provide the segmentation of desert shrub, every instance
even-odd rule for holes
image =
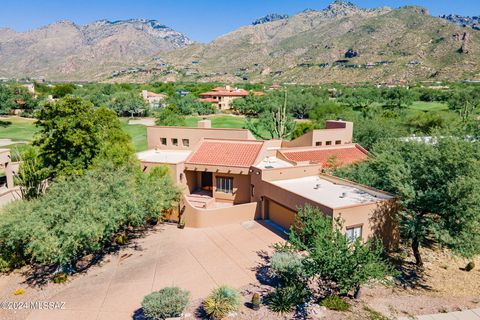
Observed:
[[[290,312],[294,310],[297,305],[303,303],[308,294],[304,286],[302,284],[298,285],[294,285],[282,287],[278,287],[273,290],[267,297],[268,305],[271,310],[275,312],[284,313]]]
[[[155,292],[154,292],[144,297],[142,304],[145,316],[151,319],[163,319],[171,317],[177,317],[181,316],[188,304],[190,296],[190,293],[177,287],[167,287]]]
[[[88,171],[85,175],[65,178],[52,183],[44,196],[30,201],[16,201],[0,210],[0,259],[3,269],[14,268],[27,260],[33,263],[67,265],[86,254],[98,252],[111,243],[115,234],[126,232],[132,227],[144,227],[152,217],[158,217],[163,210],[171,207],[180,194],[167,174],[154,170],[149,174],[144,174],[138,169],[114,169],[109,166]]]
[[[383,249],[379,241],[369,241],[363,244],[359,238],[352,242],[342,231],[341,221],[334,221],[317,208],[307,205],[298,211],[294,224],[291,228],[289,242],[295,250],[305,252],[309,258],[303,260],[303,267],[309,279],[318,279],[319,286],[326,281],[336,284],[332,287],[340,294],[346,294],[353,290],[358,290],[361,285],[372,279],[383,279],[392,270],[382,257]]]
[[[283,285],[288,285],[300,281],[303,275],[303,267],[302,265],[303,257],[296,253],[292,252],[275,252],[271,259],[271,267],[272,271],[279,280]]]
[[[236,289],[227,286],[223,286],[213,290],[213,291],[207,298],[204,302],[203,307],[205,311],[208,315],[214,319],[221,319],[228,315],[231,311],[232,312],[238,311],[241,305],[241,297],[239,293]]]
[[[350,305],[345,301],[341,298],[338,296],[334,295],[326,298],[321,301],[321,305],[327,308],[328,309],[338,311],[348,311],[350,307]]]

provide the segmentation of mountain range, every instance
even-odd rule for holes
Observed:
[[[445,18],[431,16],[425,8],[413,6],[392,9],[388,8],[362,9],[349,2],[337,0],[322,10],[306,10],[290,17],[282,14],[271,14],[205,44],[192,42],[187,36],[151,20],[101,21],[82,26],[63,21],[21,34],[9,29],[0,29],[0,77],[44,76],[50,80],[159,81],[217,81],[228,82],[251,81],[310,83],[338,82],[347,83],[373,82],[378,83],[471,79],[480,79],[480,31],[454,23]]]
[[[150,60],[153,55],[181,48],[193,43],[186,35],[175,31],[153,20],[133,19],[122,21],[112,21],[103,20],[85,25],[78,25],[70,21],[62,21],[37,29],[26,32],[16,32],[10,29],[0,29],[0,77],[44,77],[55,80],[100,80],[111,75],[112,70],[131,65],[135,65]]]

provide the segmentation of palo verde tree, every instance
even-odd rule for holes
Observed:
[[[403,207],[399,214],[401,236],[405,242],[410,243],[417,265],[422,267],[423,261],[419,250],[420,246],[436,242],[465,257],[472,257],[480,252],[480,142],[444,134],[435,136],[432,141],[409,141],[393,140],[380,142],[373,149],[374,157],[370,160],[352,167],[338,170],[336,174],[391,192],[399,198]]]
[[[290,230],[289,242],[295,250],[306,254],[303,260],[303,269],[307,276],[320,281],[319,286],[328,283],[333,283],[332,293],[347,294],[353,290],[357,293],[361,285],[373,279],[383,279],[390,271],[389,265],[382,259],[383,249],[380,242],[373,240],[363,243],[357,238],[352,242],[342,231],[342,222],[338,220],[334,221],[317,208],[307,205],[299,209],[293,225]]]

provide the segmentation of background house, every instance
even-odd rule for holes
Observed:
[[[233,88],[229,86],[224,87],[219,87],[215,88],[211,91],[200,94],[200,101],[212,103],[216,105],[217,109],[222,110],[227,110],[231,109],[231,103],[236,99],[248,96],[249,92],[243,89]]]

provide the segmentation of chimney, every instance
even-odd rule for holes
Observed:
[[[148,97],[148,91],[146,90],[142,90],[141,94],[142,94],[143,99],[146,100]]]
[[[197,124],[198,128],[211,128],[211,121],[207,119],[204,119],[199,121],[198,122]]]
[[[227,91],[230,91],[231,90],[231,86],[229,85],[227,85],[226,88]]]

